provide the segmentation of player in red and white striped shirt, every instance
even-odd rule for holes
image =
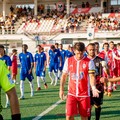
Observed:
[[[84,43],[80,42],[76,42],[74,46],[74,50],[75,56],[71,57],[66,59],[66,61],[64,65],[63,72],[60,83],[60,90],[59,95],[61,99],[64,99],[64,88],[65,82],[67,78],[68,74],[69,76],[68,88],[68,92],[66,106],[66,120],[73,120],[75,115],[79,113],[81,115],[81,119],[84,120],[88,120],[88,116],[90,116],[90,86],[91,84],[92,92],[94,97],[99,97],[99,91],[96,89],[95,84],[96,86],[95,79],[95,75],[94,77],[95,69],[94,62],[88,58],[83,55],[85,50],[85,46]]]

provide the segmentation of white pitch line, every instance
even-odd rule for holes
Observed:
[[[36,117],[31,120],[38,120],[44,116],[46,114],[56,107],[56,106],[62,102],[64,100],[60,100],[58,101],[54,104],[48,108]],[[65,98],[66,100],[66,97]]]

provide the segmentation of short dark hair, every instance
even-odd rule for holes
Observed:
[[[76,42],[73,47],[75,51],[76,50],[83,52],[85,49],[85,44],[81,42]]]
[[[18,51],[16,50],[18,49],[13,49],[12,51],[13,53]]]
[[[106,45],[110,46],[109,45],[107,42],[103,44],[103,47]]]
[[[55,43],[55,45],[60,45],[57,43]]]
[[[94,42],[94,44],[99,46],[99,43],[98,42]]]
[[[41,47],[41,45],[37,45],[36,47]]]
[[[27,44],[23,44],[22,47],[24,46],[28,48],[28,45]]]
[[[3,48],[4,50],[4,46],[0,44],[0,48]]]
[[[115,44],[114,43],[113,41],[110,41],[109,44],[111,43]]]
[[[120,46],[120,43],[117,43],[117,46]]]
[[[53,45],[52,44],[50,48],[52,49],[55,49],[55,46]]]

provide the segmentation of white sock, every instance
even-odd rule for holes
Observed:
[[[56,86],[57,85],[58,77],[58,73],[55,73],[54,71],[55,81]]]
[[[51,80],[52,83],[54,81],[54,77],[52,76],[52,72],[49,72],[49,76]]]
[[[9,99],[7,93],[6,96],[6,104],[9,104]]]
[[[41,77],[37,76],[37,83],[38,87],[42,86],[40,84],[40,78]]]
[[[22,79],[20,82],[20,87],[21,97],[24,97],[24,81]]]
[[[30,83],[29,81],[31,92],[32,95],[34,91],[33,88],[33,82],[31,81]]]
[[[41,77],[41,78],[43,81],[45,85],[46,81],[45,77]]]
[[[14,83],[16,82],[15,78],[14,81],[13,79]]]
[[[62,71],[59,71],[58,74],[59,79],[60,79],[62,75]]]

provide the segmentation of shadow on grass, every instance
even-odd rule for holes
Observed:
[[[45,115],[45,116],[40,119],[42,120],[56,120],[54,119],[59,120],[63,119],[61,120],[65,119],[65,114],[63,113],[59,113],[61,114],[58,114],[54,115],[56,114],[52,115]]]
[[[120,110],[113,110],[105,111],[103,110],[101,114],[103,118],[103,115],[105,119],[106,118],[116,117],[120,116]],[[115,120],[115,119],[114,118],[114,120]]]

